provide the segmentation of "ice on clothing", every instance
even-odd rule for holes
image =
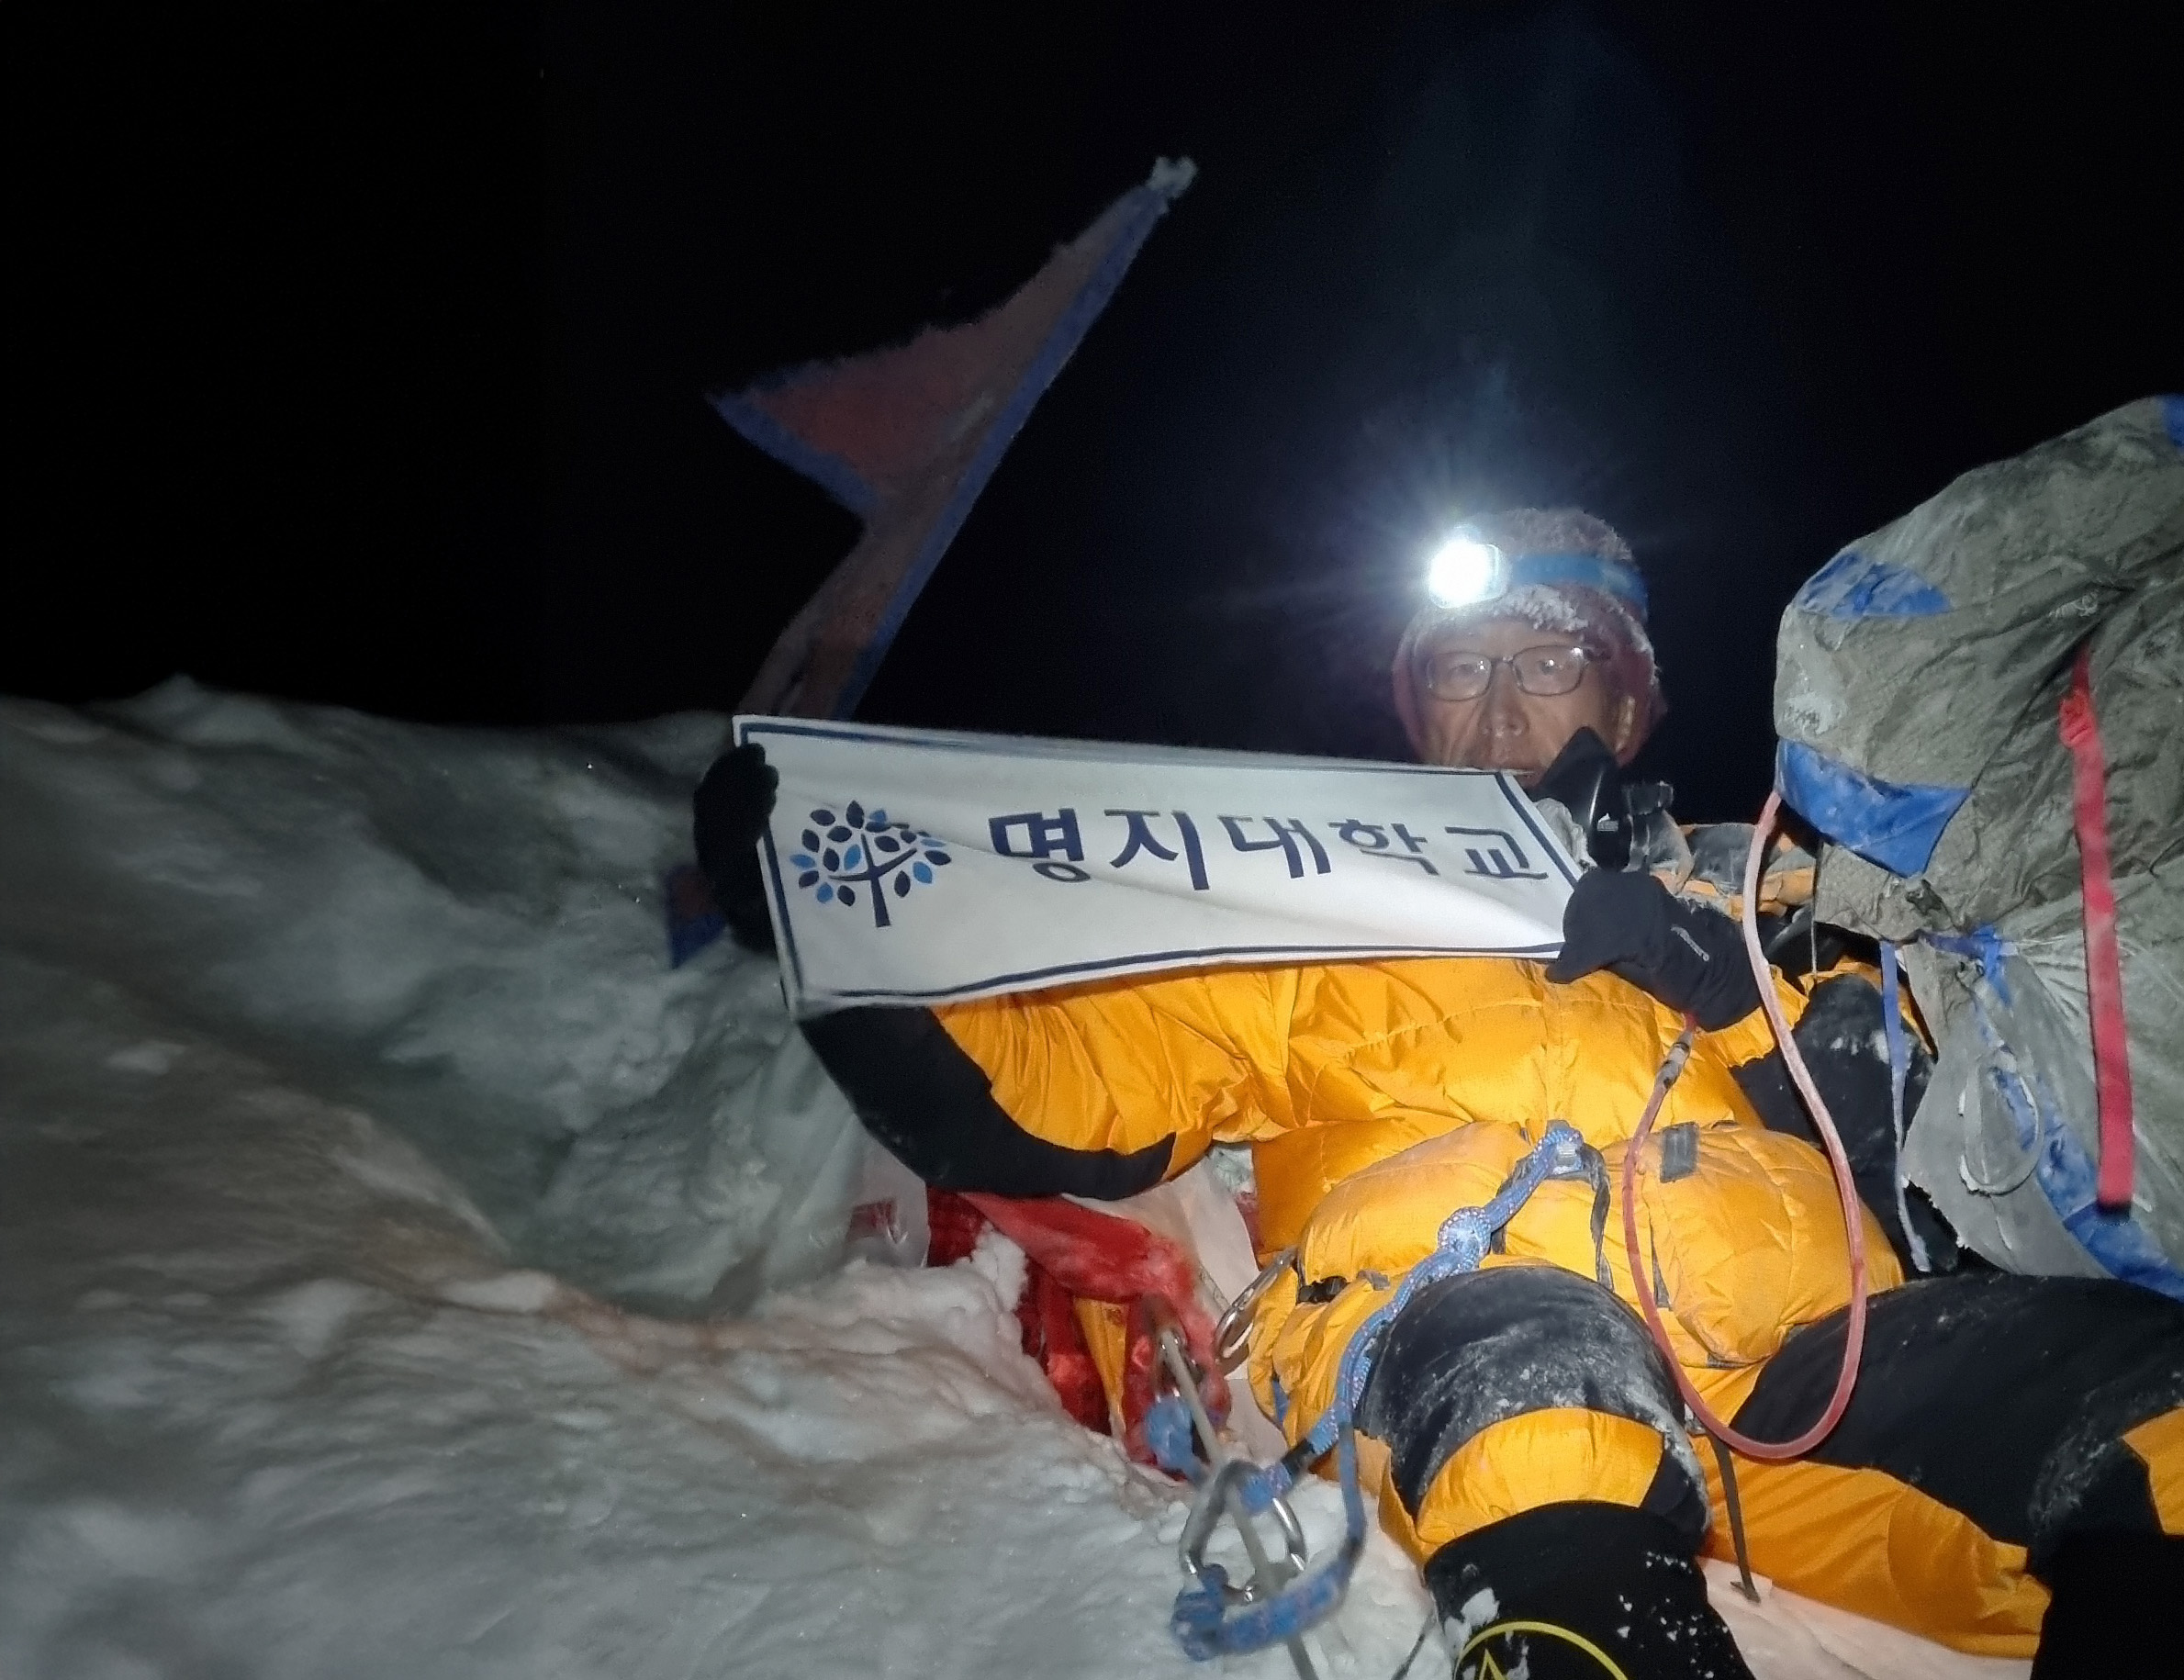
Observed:
[[[698,716],[610,731],[510,734],[431,729],[174,685],[95,713],[0,700],[0,1672],[12,1676],[270,1675],[1138,1675],[1190,1673],[1165,1630],[1182,1506],[1173,1492],[1068,1421],[1019,1346],[1012,1305],[1023,1260],[999,1239],[945,1271],[838,1263],[850,1205],[868,1191],[861,1134],[790,1031],[772,965],[718,946],[678,971],[665,960],[658,881],[688,852],[688,790],[725,724]],[[1775,1596],[1751,1611],[1716,1593],[1764,1676],[2000,1673]],[[1427,1600],[1406,1561],[1377,1536],[1323,1652],[1333,1674],[1384,1676],[1417,1634]],[[1299,1496],[1316,1543],[1340,1527],[1332,1487]],[[1838,1622],[1892,1654],[1858,1659]],[[1228,1672],[1285,1674],[1280,1652]]]

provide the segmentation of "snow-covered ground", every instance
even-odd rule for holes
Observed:
[[[724,731],[712,716],[602,732],[457,733],[214,693],[180,682],[95,713],[0,700],[0,1675],[29,1677],[1148,1675],[1192,1672],[1166,1634],[1182,1504],[1063,1417],[1015,1338],[1020,1255],[998,1240],[951,1269],[911,1271],[842,1256],[842,1230],[865,1156],[861,1133],[789,1034],[771,966],[717,946],[679,972],[666,966],[658,879],[687,855],[687,791]],[[2022,1673],[2025,1665],[1967,1662],[1778,1594],[1754,1610],[1721,1588],[1716,1594],[1764,1680]],[[1378,1536],[1320,1656],[1335,1675],[1389,1675],[1426,1618],[1414,1571]],[[1308,1487],[1299,1504],[1316,1543],[1339,1526],[1331,1488]],[[1287,1674],[1279,1652],[1232,1664],[1239,1674]],[[1447,1672],[1431,1639],[1414,1674]]]

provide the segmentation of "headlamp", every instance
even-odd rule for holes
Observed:
[[[1431,554],[1427,569],[1427,591],[1437,607],[1457,610],[1494,600],[1514,589],[1529,587],[1583,586],[1618,598],[1632,609],[1641,624],[1646,618],[1648,602],[1643,578],[1630,566],[1590,554],[1523,554],[1516,556],[1459,527]]]
[[[1428,591],[1437,605],[1451,609],[1473,605],[1502,595],[1507,588],[1506,565],[1502,549],[1460,531],[1447,538],[1431,556],[1428,570]]]

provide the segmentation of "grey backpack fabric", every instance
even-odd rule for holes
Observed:
[[[1806,585],[1784,616],[1777,646],[1777,782],[1786,800],[1827,836],[1816,893],[1820,918],[1901,945],[1906,974],[1937,1043],[1938,1065],[1904,1143],[1903,1168],[1986,1258],[2016,1271],[2122,1276],[2184,1299],[2184,398],[2134,402],[2023,455],[1966,474],[1923,505],[1839,554]],[[2098,1148],[2072,761],[2058,734],[2058,711],[2079,644],[2089,643],[2092,697],[2105,751],[2108,818],[2134,1099],[2135,1183],[2131,1212],[2100,1210],[2092,1198]]]

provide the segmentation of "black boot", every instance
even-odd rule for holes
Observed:
[[[1424,1571],[1455,1660],[1455,1680],[1492,1680],[1523,1672],[1540,1680],[1752,1680],[1729,1630],[1708,1603],[1706,1583],[1677,1529],[1661,1517],[1618,1505],[1587,1501],[1547,1506],[1502,1520],[1440,1549]]]

